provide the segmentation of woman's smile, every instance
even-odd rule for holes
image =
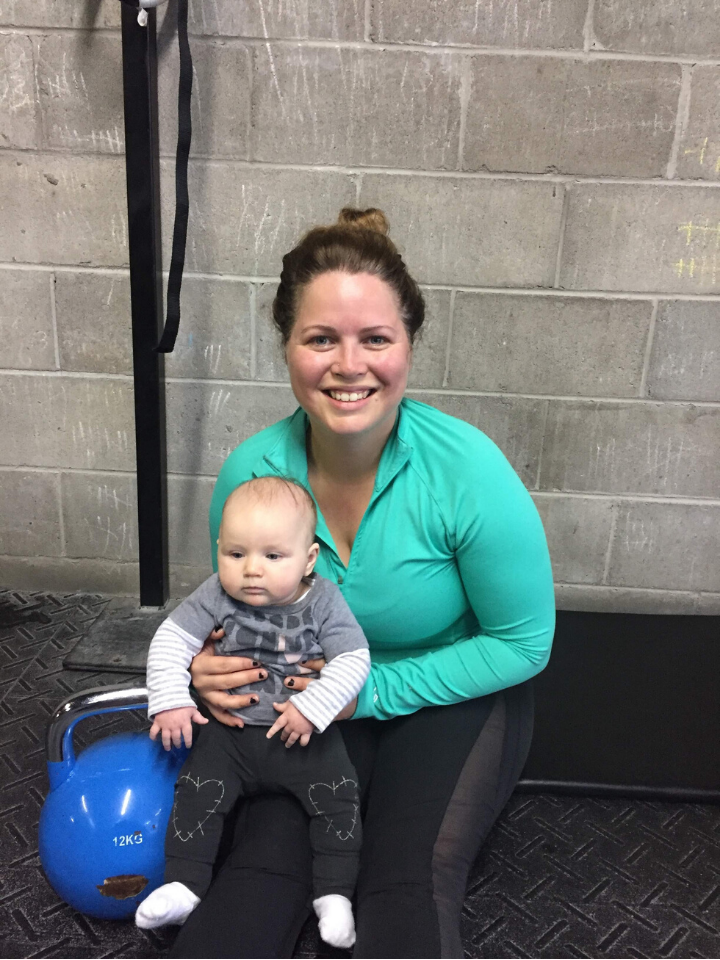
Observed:
[[[378,391],[374,388],[370,389],[356,389],[351,390],[345,389],[346,390],[333,389],[321,391],[340,409],[351,409],[356,410],[363,406],[370,397]]]

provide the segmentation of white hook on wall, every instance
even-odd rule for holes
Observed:
[[[138,24],[143,27],[147,25],[148,17],[147,9],[156,7],[165,2],[165,0],[139,0],[139,5],[140,9],[138,15]]]

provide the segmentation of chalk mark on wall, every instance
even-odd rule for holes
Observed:
[[[677,226],[678,232],[685,235],[685,248],[692,248],[672,264],[677,277],[692,279],[704,285],[716,285],[718,272],[720,247],[720,222],[712,223],[707,216],[704,223],[698,223],[690,220]]]
[[[705,161],[708,160],[708,166],[712,166],[715,173],[720,173],[720,144],[710,140],[710,138],[706,136],[697,146],[684,149],[684,156],[695,156],[697,161],[700,166],[705,166]]]

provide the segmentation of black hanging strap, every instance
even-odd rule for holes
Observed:
[[[188,160],[191,142],[192,127],[191,122],[191,98],[193,74],[192,61],[188,35],[188,0],[178,0],[178,33],[180,65],[178,95],[178,135],[175,176],[176,186],[176,202],[172,249],[166,301],[167,309],[165,326],[156,351],[162,353],[169,353],[173,351],[178,332],[180,319],[180,295],[185,257],[189,204],[188,181]]]

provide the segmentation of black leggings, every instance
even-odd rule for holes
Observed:
[[[352,763],[358,773],[363,806],[363,841],[356,907],[357,940],[355,958],[463,958],[459,926],[468,872],[487,834],[514,789],[526,759],[532,734],[533,708],[530,682],[485,697],[449,706],[432,707],[388,721],[369,719],[345,722],[340,725]],[[307,816],[293,797],[269,794],[240,803],[232,846],[208,893],[180,931],[170,956],[178,958],[290,958],[312,900],[312,878]]]

